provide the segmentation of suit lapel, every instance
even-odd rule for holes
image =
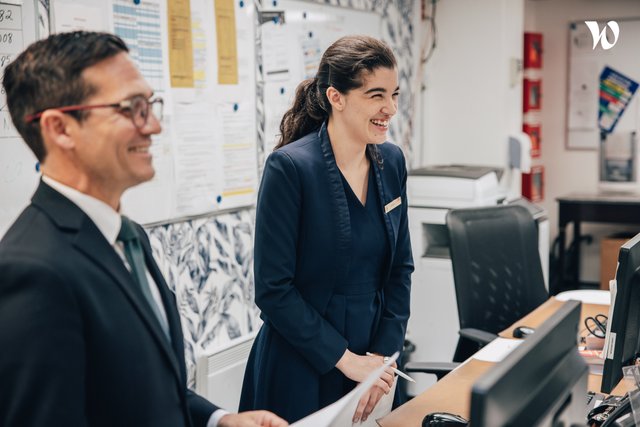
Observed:
[[[349,271],[351,261],[350,250],[352,237],[351,232],[350,215],[343,184],[336,162],[327,131],[325,122],[319,130],[318,135],[324,161],[326,166],[329,185],[329,189],[332,195],[331,199],[332,203],[332,218],[335,225],[337,245],[336,250],[336,258],[341,261],[336,263],[337,283],[341,282],[346,278]]]
[[[371,160],[371,164],[374,169],[375,177],[376,189],[378,192],[382,213],[388,238],[389,252],[391,255],[388,259],[393,260],[395,253],[396,245],[394,244],[395,240],[395,233],[389,215],[383,210],[386,203],[386,199],[382,172],[380,166],[374,157]],[[375,146],[373,150],[378,150]]]
[[[182,380],[175,349],[171,348],[152,310],[135,284],[131,275],[114,249],[107,241],[91,219],[77,206],[65,197],[45,184],[41,183],[32,200],[33,204],[42,208],[52,219],[58,227],[69,232],[74,246],[110,276],[125,295],[148,329],[156,342],[160,346],[179,379]]]

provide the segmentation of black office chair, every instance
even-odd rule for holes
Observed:
[[[447,220],[460,327],[460,335],[453,362],[462,362],[482,347],[496,338],[499,333],[536,308],[548,299],[538,249],[538,234],[535,220],[526,208],[516,205],[503,205],[491,207],[453,210],[448,213]],[[450,363],[431,363],[409,362],[404,366],[407,372],[425,372],[435,374],[439,379],[456,366]]]

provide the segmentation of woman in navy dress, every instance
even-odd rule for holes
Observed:
[[[257,203],[255,246],[256,303],[261,310],[264,323],[255,340],[245,373],[240,409],[268,409],[293,422],[341,398],[383,363],[383,358],[402,349],[409,312],[410,278],[413,268],[407,222],[406,179],[407,173],[403,154],[399,147],[386,141],[389,122],[397,111],[398,75],[394,55],[386,44],[365,35],[340,38],[323,55],[316,77],[299,84],[293,106],[285,115],[280,126],[281,140],[266,162]],[[354,422],[364,421],[384,394],[394,385],[392,372],[388,369],[361,400],[354,416]]]

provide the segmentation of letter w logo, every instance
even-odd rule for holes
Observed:
[[[598,23],[595,21],[585,21],[585,23],[588,27],[591,32],[593,40],[593,49],[595,49],[599,41],[603,49],[607,50],[613,47],[617,42],[619,34],[619,24],[615,21],[609,21],[601,31],[600,31]],[[610,29],[614,36],[613,43],[609,43],[606,33],[607,25]]]

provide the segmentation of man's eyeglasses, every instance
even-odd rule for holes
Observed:
[[[50,108],[64,113],[68,112],[86,110],[98,108],[115,108],[122,114],[129,115],[134,125],[138,129],[144,128],[148,120],[150,110],[158,121],[162,121],[163,113],[163,100],[160,96],[152,99],[148,99],[141,95],[137,95],[117,103],[107,104],[85,105],[74,105],[55,108]],[[27,124],[40,119],[44,111],[25,116],[25,121]]]

